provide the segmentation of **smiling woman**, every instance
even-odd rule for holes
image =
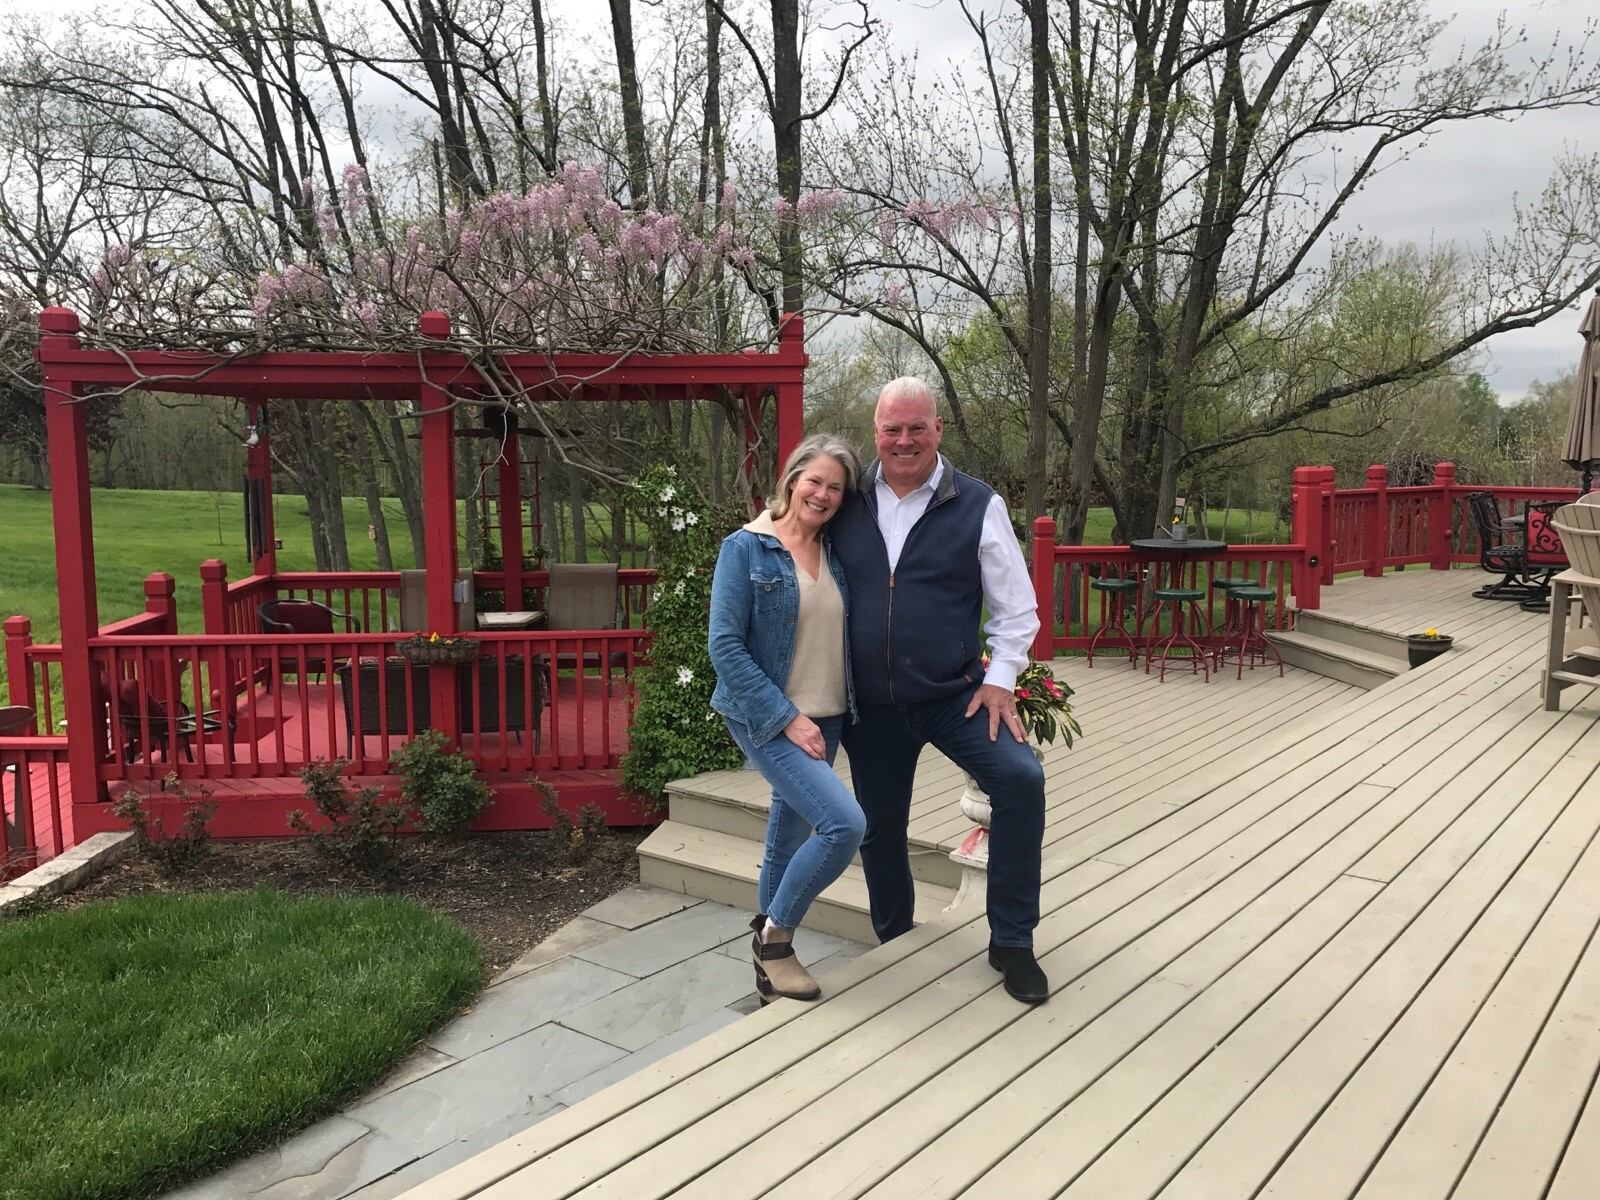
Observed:
[[[855,709],[844,643],[848,597],[842,569],[829,553],[823,531],[857,481],[860,466],[854,452],[838,438],[817,434],[801,442],[786,462],[768,509],[726,540],[719,555],[713,587],[708,647],[719,680],[711,705],[724,716],[734,741],[773,787],[752,949],[758,991],[764,1001],[775,995],[810,1001],[821,993],[815,981],[793,955],[792,935],[818,893],[840,875],[858,847],[866,826],[858,804],[831,769],[845,717]]]

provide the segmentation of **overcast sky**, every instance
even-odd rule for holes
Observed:
[[[1409,161],[1388,168],[1352,202],[1338,228],[1343,235],[1361,232],[1395,243],[1455,242],[1467,248],[1481,242],[1485,232],[1510,232],[1516,198],[1536,199],[1556,157],[1566,150],[1600,151],[1600,111],[1531,114],[1513,123],[1476,122],[1438,134]],[[1585,37],[1586,24],[1600,13],[1596,0],[1527,0],[1508,6],[1500,0],[1432,0],[1430,11],[1451,23],[1440,43],[1443,53],[1486,41],[1503,11],[1527,34],[1526,55],[1541,56],[1555,41],[1568,48]],[[1581,312],[1576,307],[1532,329],[1499,336],[1480,353],[1479,365],[1504,402],[1522,396],[1532,381],[1556,379],[1574,368],[1582,345],[1577,330]],[[971,60],[974,41],[955,0],[867,0],[901,50],[917,49],[927,74],[950,59]],[[600,47],[609,42],[607,7],[596,0],[547,0],[547,9],[569,37],[590,35]],[[102,6],[95,0],[0,0],[0,10],[53,12],[70,21],[74,14]],[[980,9],[1014,5],[1015,0],[968,0]],[[360,0],[330,0],[339,6]]]
[[[1512,123],[1473,123],[1437,135],[1409,161],[1387,169],[1348,207],[1339,227],[1346,234],[1359,231],[1392,242],[1480,244],[1485,232],[1504,233],[1512,229],[1515,200],[1536,198],[1548,178],[1553,160],[1566,150],[1600,151],[1600,111],[1580,109],[1557,113],[1532,114]],[[1498,0],[1435,0],[1430,11],[1450,22],[1440,49],[1476,46],[1490,37],[1501,14],[1510,11],[1512,24],[1527,31],[1526,55],[1543,55],[1555,40],[1568,47],[1584,37],[1586,23],[1600,13],[1596,0],[1527,0],[1509,7]],[[1574,368],[1582,345],[1577,329],[1582,312],[1577,306],[1537,327],[1493,338],[1480,356],[1480,367],[1504,402],[1521,397],[1532,382],[1558,378]],[[972,42],[955,0],[874,0],[874,8],[893,24],[899,41],[919,48],[926,63],[970,56]]]

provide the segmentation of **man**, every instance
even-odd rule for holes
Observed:
[[[1048,982],[1031,949],[1039,914],[1040,862],[1044,820],[1043,771],[1026,743],[1012,691],[1039,625],[1029,573],[1003,501],[989,486],[954,469],[938,452],[943,429],[931,391],[921,379],[905,376],[883,387],[873,418],[878,459],[865,472],[858,492],[847,498],[832,526],[832,541],[850,592],[849,644],[860,720],[843,731],[857,798],[868,820],[861,851],[875,932],[884,942],[912,928],[914,896],[907,846],[907,823],[916,761],[929,742],[975,778],[993,804],[988,881],[989,961],[1003,976],[1007,992],[1024,1003],[1041,1003],[1048,994]],[[979,627],[986,603],[990,664],[982,667]]]

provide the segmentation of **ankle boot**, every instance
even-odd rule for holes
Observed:
[[[767,919],[763,913],[750,922],[754,933],[752,948],[757,988],[762,1004],[766,1004],[775,996],[804,1000],[815,1000],[820,994],[820,987],[797,958],[790,941],[765,942],[761,933]]]

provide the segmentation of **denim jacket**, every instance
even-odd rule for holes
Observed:
[[[799,711],[784,693],[791,670],[799,608],[799,588],[794,560],[772,530],[770,515],[764,514],[724,540],[714,573],[708,636],[709,654],[718,679],[710,704],[720,714],[747,727],[753,741],[760,745],[779,735]],[[842,568],[831,551],[825,556],[843,602],[848,630],[849,599]],[[844,644],[847,709],[853,721],[857,710],[847,648]]]

